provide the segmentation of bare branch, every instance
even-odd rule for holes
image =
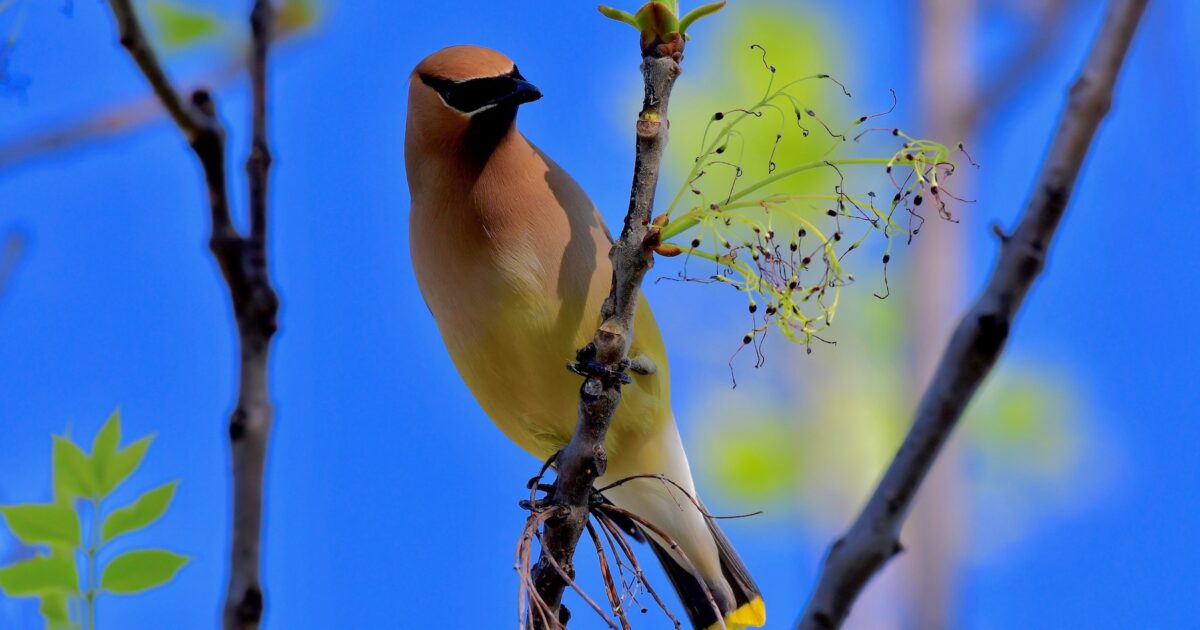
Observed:
[[[267,177],[271,159],[267,142],[266,81],[267,56],[274,13],[269,0],[255,0],[250,19],[253,41],[249,63],[252,98],[252,147],[246,167],[248,177],[251,224],[250,237],[237,239],[237,257],[223,257],[220,245],[213,245],[218,258],[238,263],[236,274],[229,263],[222,263],[232,296],[238,325],[242,370],[238,404],[230,423],[234,486],[234,512],[230,576],[224,611],[224,628],[257,628],[262,615],[263,595],[260,579],[260,554],[265,458],[273,414],[268,392],[267,373],[270,341],[275,331],[278,300],[269,280],[266,247]]]
[[[1003,242],[998,262],[983,294],[960,322],[919,405],[913,426],[869,501],[848,531],[830,547],[815,591],[796,627],[802,630],[840,628],[865,583],[902,548],[898,537],[914,496],[975,391],[993,367],[1005,345],[1014,319],[1031,285],[1043,269],[1046,253],[1061,219],[1098,126],[1111,107],[1114,84],[1148,0],[1114,0],[1079,78],[1070,90],[1065,110],[1025,212],[1015,232]]]
[[[242,236],[231,222],[226,181],[225,136],[216,114],[216,106],[207,90],[196,90],[188,100],[175,88],[148,42],[130,0],[108,0],[118,24],[121,41],[188,142],[203,167],[212,219],[210,248],[218,262],[229,291],[238,331],[240,376],[237,405],[229,420],[234,485],[230,580],[223,614],[224,628],[257,628],[261,618],[264,600],[260,574],[263,475],[266,450],[273,412],[269,397],[267,373],[270,341],[277,327],[278,300],[269,278],[266,251],[267,172],[271,161],[266,139],[266,61],[273,14],[269,0],[256,0],[250,17],[253,40],[249,65],[251,72],[253,144],[247,166],[253,222],[250,239]]]
[[[621,385],[627,381],[628,355],[634,332],[634,314],[643,277],[652,264],[654,240],[650,220],[663,152],[667,141],[669,99],[675,81],[680,72],[684,41],[682,36],[669,43],[653,41],[643,48],[642,71],[644,83],[643,107],[636,124],[636,156],[629,206],[621,234],[608,253],[613,265],[612,285],[601,311],[602,322],[589,345],[579,350],[572,369],[586,378],[581,386],[578,423],[571,441],[555,458],[557,475],[551,501],[562,508],[565,515],[547,521],[534,580],[537,593],[562,618],[561,597],[567,582],[552,566],[561,566],[566,577],[574,575],[573,553],[589,518],[589,505],[594,481],[604,474],[607,462],[604,446],[605,435],[621,398]]]
[[[182,97],[168,78],[157,56],[151,47],[130,0],[110,0],[109,4],[117,22],[121,44],[126,48],[148,81],[161,102],[172,118],[190,142],[194,142],[198,137],[213,125],[213,121]]]

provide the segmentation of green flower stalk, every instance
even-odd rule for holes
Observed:
[[[745,294],[754,324],[742,339],[743,345],[758,344],[772,328],[789,340],[808,346],[834,321],[842,288],[855,280],[843,264],[848,254],[861,247],[872,233],[883,238],[884,285],[895,236],[902,235],[911,241],[925,219],[920,212],[932,205],[943,218],[953,220],[945,201],[952,197],[941,185],[956,168],[945,145],[912,137],[896,128],[866,127],[867,122],[891,112],[860,116],[838,132],[803,101],[800,87],[822,81],[835,83],[848,98],[848,90],[827,74],[816,74],[774,87],[776,68],[767,63],[765,50],[759,49],[770,78],[762,99],[750,106],[718,112],[709,119],[693,166],[667,208],[654,222],[660,232],[657,253],[668,256],[684,254],[715,263],[716,271],[706,278],[684,278],[726,284]],[[766,117],[778,121],[765,176],[755,181],[745,181],[746,123]],[[792,165],[776,164],[775,151],[788,134],[811,142],[827,136],[831,143],[820,159]],[[824,169],[837,176],[833,189],[799,194],[772,193],[773,186],[799,174]],[[839,155],[846,146],[860,146],[860,139],[873,132],[890,135],[900,143],[890,154],[860,157]],[[866,169],[885,176],[895,192],[886,199],[850,180]]]

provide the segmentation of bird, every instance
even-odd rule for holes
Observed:
[[[613,239],[582,186],[516,128],[517,109],[543,96],[506,55],[488,48],[462,45],[440,49],[419,62],[410,76],[404,151],[411,206],[409,221],[412,269],[451,359],[463,381],[486,414],[509,439],[540,460],[547,460],[570,441],[577,421],[579,378],[563,366],[593,336],[613,274],[608,254]],[[762,594],[726,537],[698,502],[689,465],[671,407],[669,373],[663,338],[644,295],[639,298],[630,355],[648,360],[655,369],[631,375],[605,441],[609,465],[597,485],[640,475],[660,475],[668,480],[641,477],[605,491],[604,499],[651,522],[679,545],[677,551],[652,531],[640,533],[650,543],[677,592],[694,629],[759,627],[766,622]],[[708,598],[709,592],[721,614],[719,619]]]

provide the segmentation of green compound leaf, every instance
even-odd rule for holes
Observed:
[[[149,12],[161,41],[165,47],[179,49],[197,43],[220,32],[222,25],[221,19],[212,13],[198,10],[166,0],[155,0],[148,5]]]
[[[110,493],[134,472],[141,463],[148,448],[154,437],[152,434],[138,440],[121,450],[114,453],[106,468],[104,477],[98,484],[99,490],[104,494]]]
[[[117,536],[146,527],[161,517],[167,509],[173,497],[178,481],[173,481],[146,492],[132,504],[115,510],[105,519],[102,529],[102,541],[106,543]]]
[[[79,546],[81,539],[81,528],[77,514],[70,506],[59,504],[22,504],[0,507],[0,511],[15,536],[27,545],[41,544]]]
[[[58,593],[71,594],[78,594],[78,576],[75,564],[70,558],[57,555],[42,556],[0,568],[0,589],[9,597],[45,595]]]
[[[97,487],[98,493],[101,497],[106,496],[112,490],[103,482],[106,478],[108,469],[118,448],[121,436],[120,409],[113,412],[94,438],[90,457],[92,472],[92,478],[98,481]]]
[[[101,589],[116,594],[129,594],[138,593],[168,583],[189,558],[161,549],[146,549],[127,552],[116,557],[104,568],[101,579]]]
[[[91,464],[88,457],[77,445],[67,438],[60,436],[53,436],[52,459],[56,501],[67,501],[79,497],[91,497],[95,484]]]

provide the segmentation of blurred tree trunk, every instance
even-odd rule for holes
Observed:
[[[924,630],[940,630],[953,626],[956,599],[955,592],[965,537],[965,497],[961,442],[955,439],[947,445],[916,502],[903,538],[910,547],[903,579],[913,608],[909,617],[912,627]],[[977,8],[975,0],[921,0],[919,8],[919,39],[920,133],[952,144],[961,141],[972,146],[969,112],[976,102],[976,64],[973,42]],[[906,390],[915,396],[926,389],[953,327],[962,299],[964,261],[969,259],[964,243],[965,226],[942,221],[931,207],[913,255],[910,366]],[[947,187],[958,197],[972,199],[972,169],[960,167]]]

